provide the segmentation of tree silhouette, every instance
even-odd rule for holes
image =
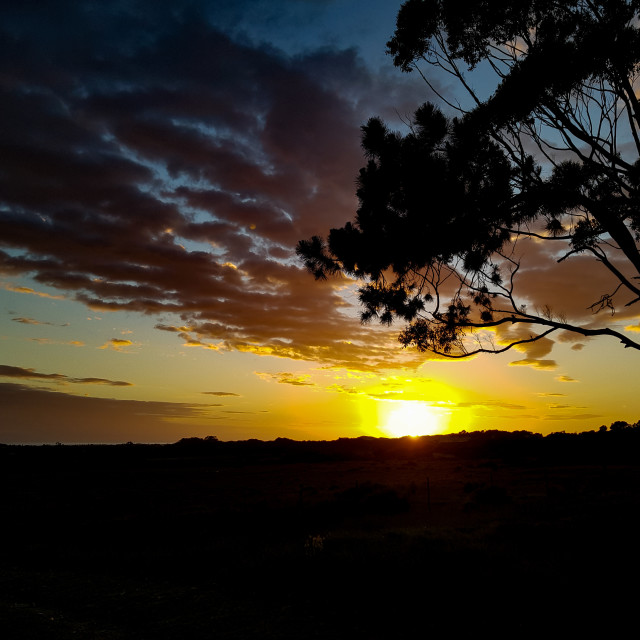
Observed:
[[[547,306],[530,310],[527,299],[515,295],[522,261],[517,247],[525,236],[552,247],[553,260],[561,262],[577,254],[589,255],[614,278],[612,290],[598,291],[583,306],[595,313],[637,304],[640,300],[640,161],[640,103],[636,95],[640,64],[639,0],[408,0],[399,11],[395,35],[387,49],[403,72],[417,71],[442,104],[424,103],[407,123],[406,134],[390,131],[380,119],[372,118],[362,128],[362,145],[368,162],[358,177],[359,207],[354,221],[330,231],[327,242],[317,236],[298,243],[297,253],[317,279],[340,273],[359,279],[363,322],[376,318],[389,325],[396,317],[409,323],[400,335],[400,343],[449,357],[466,357],[479,352],[496,353],[564,331],[589,336],[610,335],[627,347],[640,349],[640,344],[605,323],[599,326],[559,314]],[[471,80],[477,73],[494,75],[494,89],[489,97],[480,96]],[[456,92],[446,96],[439,89],[442,73],[455,81]]]

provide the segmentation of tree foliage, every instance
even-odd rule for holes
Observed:
[[[530,300],[517,298],[515,289],[521,265],[517,246],[524,236],[553,245],[555,259],[560,262],[577,254],[588,254],[613,276],[616,285],[610,291],[595,291],[584,307],[595,312],[640,303],[640,103],[636,95],[640,61],[639,0],[410,0],[402,6],[388,51],[402,71],[419,73],[440,104],[426,103],[416,110],[404,134],[392,131],[377,117],[362,126],[362,145],[368,162],[358,176],[359,207],[354,221],[330,231],[327,242],[318,236],[298,243],[298,254],[317,279],[341,273],[361,280],[362,319],[391,323],[396,317],[409,323],[399,337],[402,343],[450,357],[464,357],[480,352],[499,352],[564,330],[587,336],[612,335],[626,346],[640,349],[627,335],[604,323],[598,326],[558,314],[547,307],[532,311]],[[474,90],[473,74],[494,75],[493,91],[486,97]],[[440,90],[442,76],[454,79],[458,91],[445,95]],[[495,331],[519,326],[519,331],[496,342]]]

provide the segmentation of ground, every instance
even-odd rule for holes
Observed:
[[[578,453],[575,444],[543,448],[538,440],[516,446],[467,446],[464,442],[367,439],[323,446],[288,442],[243,444],[192,442],[182,446],[54,447],[2,447],[3,519],[0,555],[0,630],[3,638],[136,640],[282,638],[397,638],[487,631],[494,637],[533,637],[552,630],[558,633],[602,632],[616,638],[633,620],[635,593],[627,578],[637,576],[640,565],[635,518],[640,502],[640,468],[626,445],[622,457],[600,443]]]

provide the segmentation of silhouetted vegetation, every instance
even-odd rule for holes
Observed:
[[[409,323],[400,335],[401,343],[457,359],[481,352],[499,352],[564,331],[584,336],[612,336],[626,347],[640,349],[640,345],[601,316],[602,326],[567,309],[552,309],[546,300],[518,294],[518,277],[522,264],[515,243],[526,236],[549,245],[550,266],[580,253],[593,258],[594,269],[604,268],[614,283],[609,290],[591,292],[582,309],[609,311],[640,303],[639,200],[640,107],[635,88],[640,60],[639,3],[628,0],[585,1],[407,0],[399,11],[395,35],[387,45],[396,65],[406,72],[417,71],[438,104],[424,103],[406,123],[406,134],[391,130],[377,117],[362,126],[362,144],[367,161],[357,180],[358,209],[354,220],[329,232],[327,241],[317,236],[298,243],[298,253],[316,279],[342,273],[361,281],[362,321],[377,319],[386,325],[396,319]],[[476,329],[504,327],[500,342]],[[443,78],[455,85],[455,90],[443,90]],[[562,287],[561,275],[552,286]]]
[[[214,438],[188,438],[172,444],[1,446],[0,461],[4,490],[0,496],[4,525],[0,531],[0,629],[5,637],[143,639],[212,638],[388,638],[421,633],[446,634],[489,632],[495,637],[516,631],[519,638],[542,633],[550,626],[566,633],[597,630],[615,635],[626,622],[626,577],[640,569],[640,559],[632,521],[640,503],[640,425],[619,422],[592,432],[541,434],[492,430],[415,438],[361,438],[300,442],[291,440],[222,442]],[[577,619],[575,611],[596,599],[587,616]],[[612,621],[607,611],[615,605],[617,614]]]

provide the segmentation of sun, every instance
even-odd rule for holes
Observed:
[[[426,402],[403,400],[385,402],[386,414],[383,418],[381,429],[392,437],[428,435],[433,435],[441,430],[440,417],[439,412]]]

